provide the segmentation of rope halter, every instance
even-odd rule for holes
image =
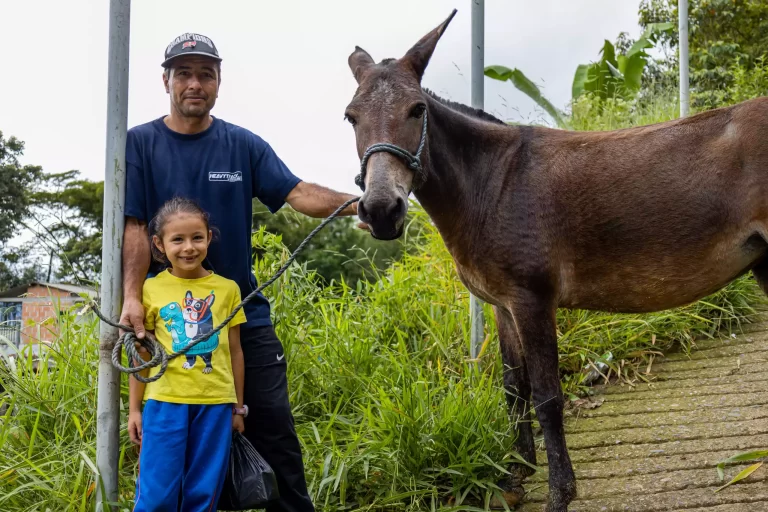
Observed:
[[[427,130],[427,110],[425,109],[423,113],[423,125],[418,148],[415,155],[404,149],[394,144],[388,143],[377,143],[373,144],[367,148],[361,160],[361,164],[360,173],[356,176],[355,181],[362,191],[365,191],[365,177],[369,158],[376,152],[387,152],[399,157],[404,160],[408,168],[414,172],[413,189],[418,189],[426,180],[426,174],[422,166],[421,157],[426,142]]]

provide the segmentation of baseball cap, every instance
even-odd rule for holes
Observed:
[[[175,38],[167,47],[165,51],[165,59],[162,63],[162,67],[168,67],[173,59],[180,56],[189,55],[201,55],[209,57],[219,62],[222,61],[214,44],[209,38],[203,35],[192,33],[185,33]]]

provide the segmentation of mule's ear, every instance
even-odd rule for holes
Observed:
[[[426,35],[409,50],[401,60],[412,68],[420,82],[435,48],[440,38],[455,15],[458,10],[454,9],[448,18],[441,24]]]
[[[356,45],[354,52],[349,56],[348,61],[349,66],[352,71],[355,78],[359,84],[362,79],[362,77],[366,69],[375,63],[372,57],[364,50]]]

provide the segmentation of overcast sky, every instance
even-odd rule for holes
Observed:
[[[168,98],[162,86],[160,65],[166,45],[181,32],[197,32],[212,38],[222,57],[222,84],[214,115],[252,130],[267,140],[298,177],[352,193],[359,192],[352,181],[359,165],[352,130],[342,117],[356,87],[346,59],[358,44],[377,60],[401,56],[409,47],[457,8],[458,12],[435,51],[422,83],[444,97],[469,104],[471,0],[454,1],[442,0],[204,0],[132,0],[128,127],[155,119],[168,112]],[[0,129],[6,137],[14,135],[26,142],[24,163],[42,165],[48,173],[79,169],[87,179],[103,180],[107,90],[108,0],[0,0],[0,29],[6,50],[4,71],[0,83]],[[604,39],[614,40],[621,30],[638,37],[637,13],[639,0],[486,0],[486,65],[497,64],[519,68],[540,85],[557,106],[564,107],[569,98],[575,66],[596,59]],[[485,109],[506,120],[534,121],[546,116],[510,84],[485,79]]]

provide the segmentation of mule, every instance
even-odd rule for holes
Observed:
[[[347,59],[358,87],[344,114],[354,127],[358,154],[363,162],[359,184],[364,190],[357,212],[376,239],[395,239],[401,235],[411,191],[432,219],[453,259],[460,279],[471,292],[494,306],[505,370],[503,379],[511,418],[520,430],[514,447],[531,465],[536,463],[529,407],[530,397],[544,433],[549,469],[548,512],[564,512],[576,495],[576,483],[564,435],[555,317],[557,307],[632,313],[657,311],[687,305],[716,291],[750,270],[764,291],[768,288],[768,99],[763,98],[669,122],[607,132],[576,132],[543,127],[511,126],[482,111],[441,99],[421,86],[421,79],[436,46],[455,12],[399,58],[376,62],[359,46]],[[514,464],[502,486],[507,503],[513,506],[523,498],[523,481],[533,472],[525,465]]]

